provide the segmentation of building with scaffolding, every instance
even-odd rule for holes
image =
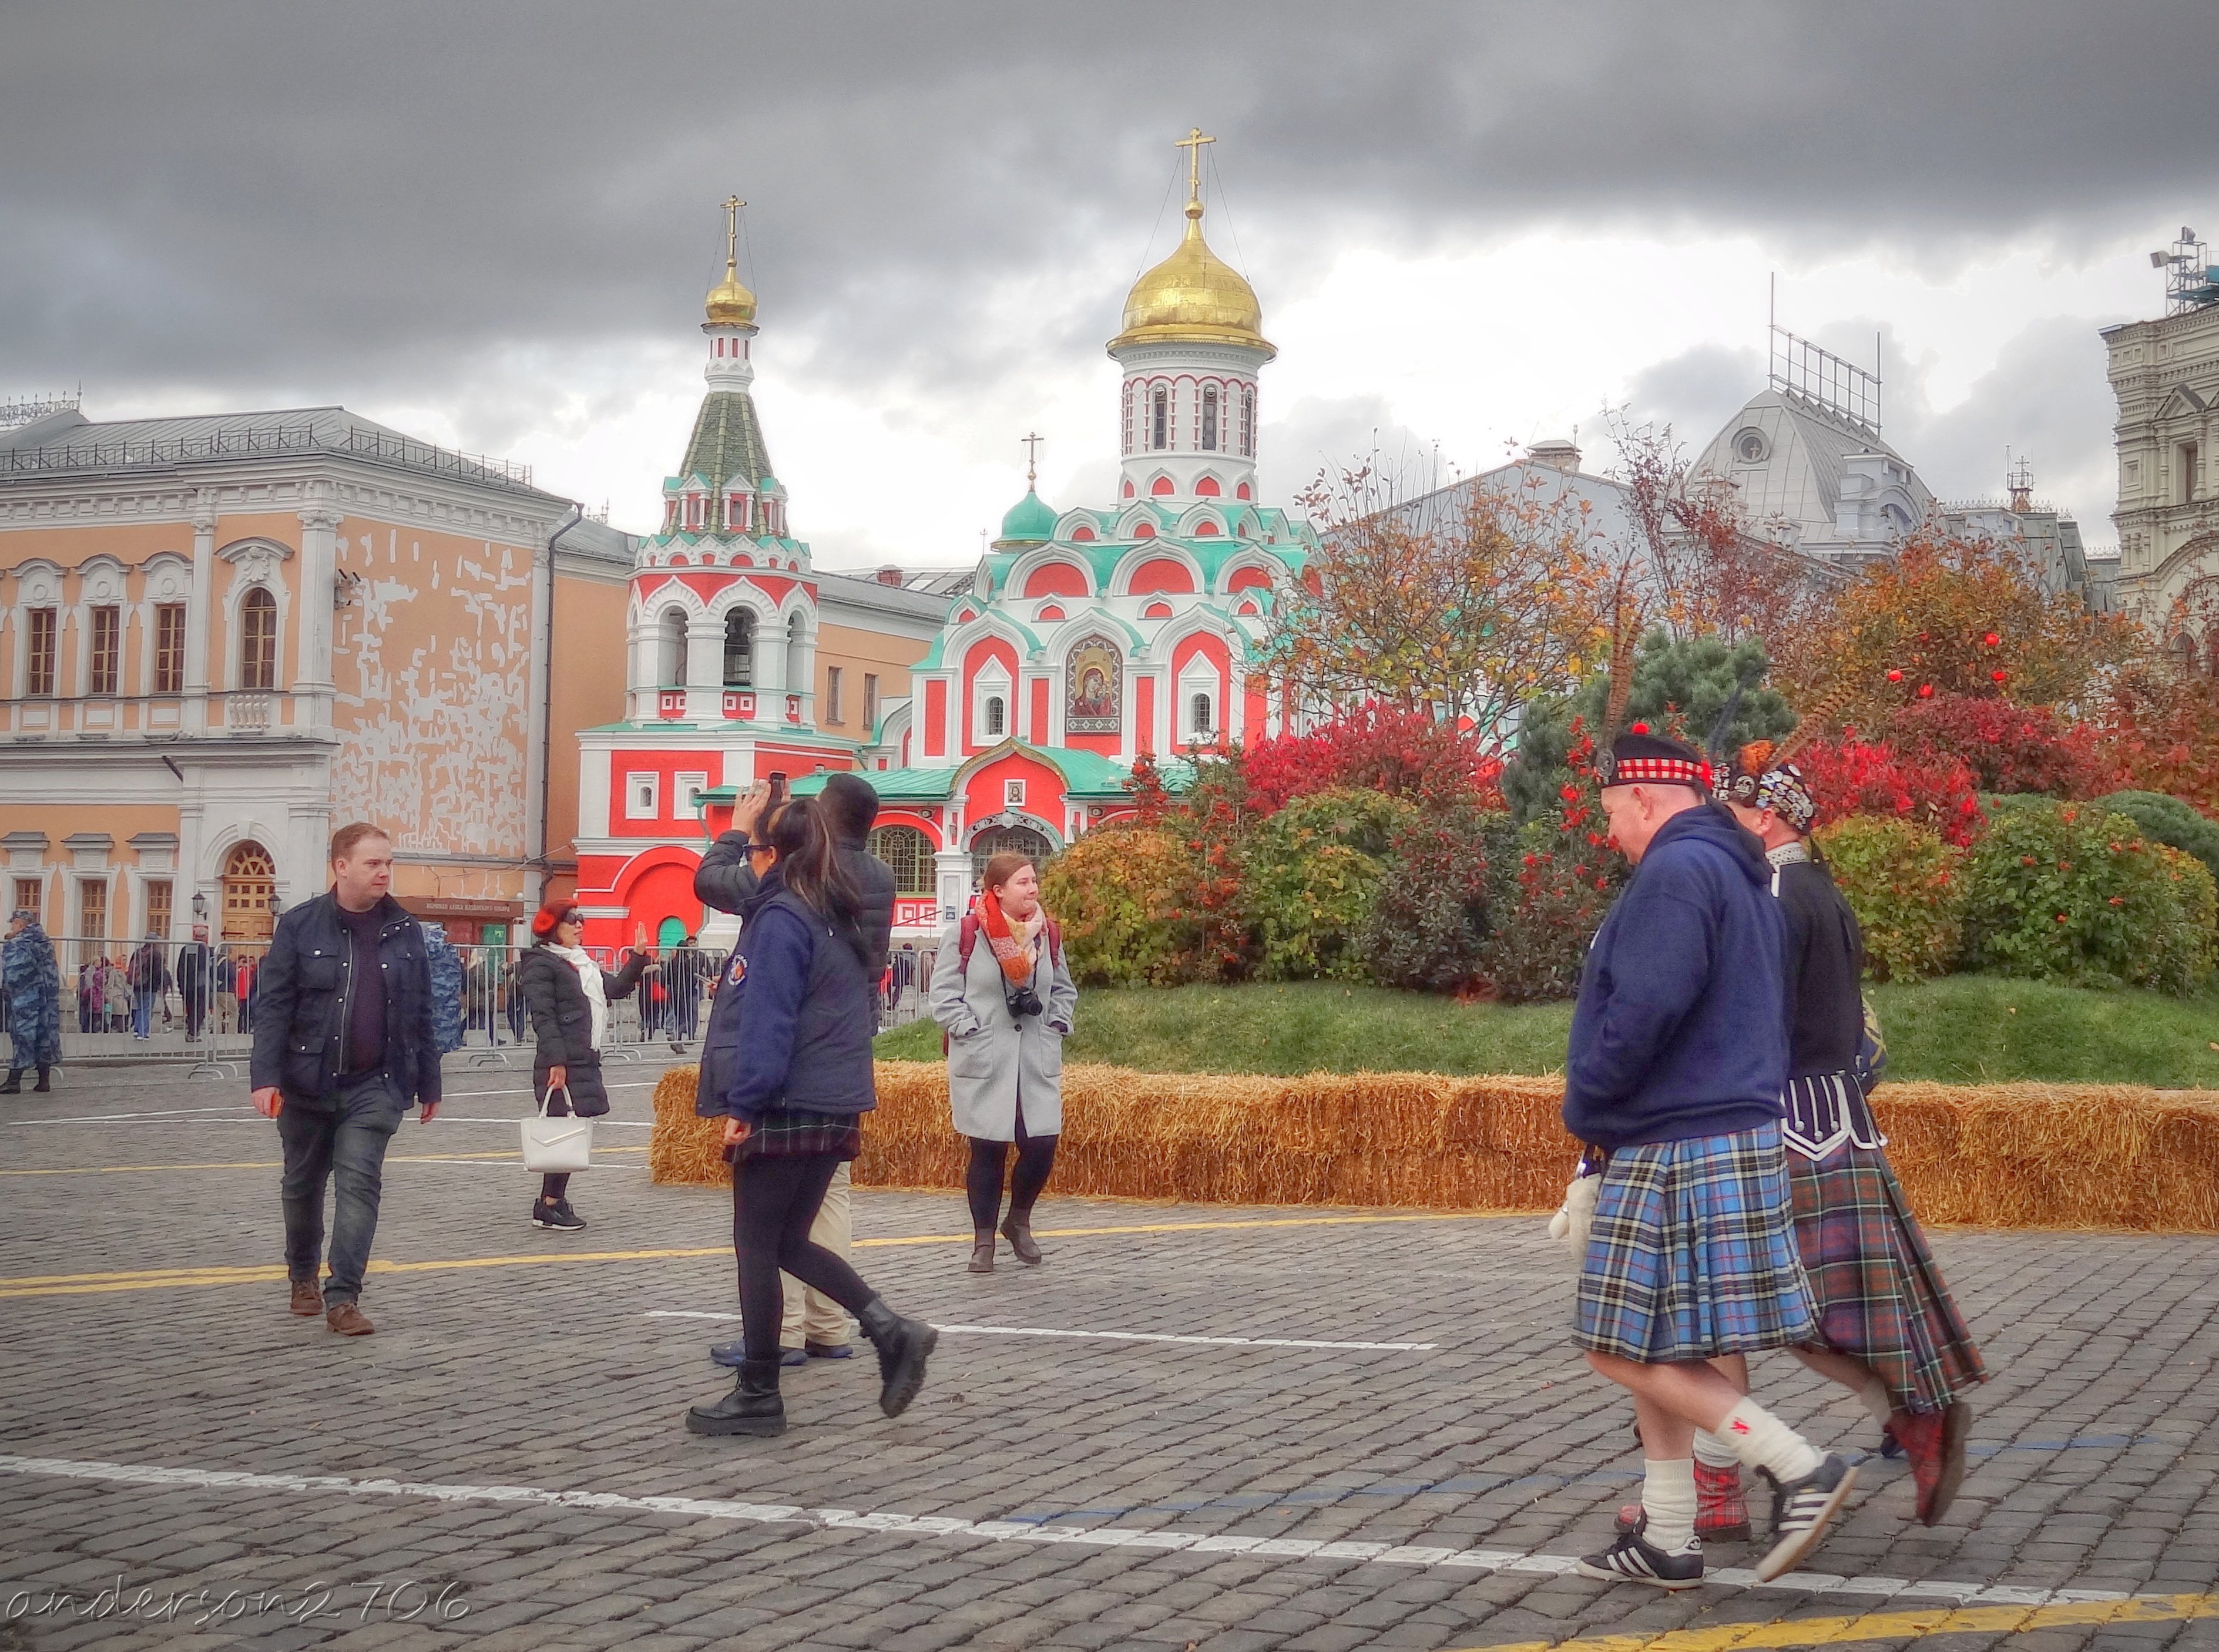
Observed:
[[[2208,584],[2219,569],[2219,490],[2215,485],[2214,449],[2219,443],[2219,267],[2191,229],[2185,227],[2172,247],[2151,253],[2153,265],[2166,272],[2166,315],[2103,331],[2109,355],[2108,376],[2116,401],[2117,505],[2113,518],[2119,536],[2122,606],[2208,669],[2219,670],[2219,626],[2175,614],[2184,603],[2209,611]]]

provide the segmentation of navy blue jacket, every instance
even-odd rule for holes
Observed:
[[[353,991],[376,991],[384,996],[384,1071],[405,1102],[437,1102],[442,1098],[440,1059],[433,1024],[427,944],[419,923],[388,894],[379,903],[378,977],[365,983],[353,981],[350,938],[339,918],[336,894],[329,891],[283,913],[255,978],[252,1000],[254,1023],[250,1071],[252,1088],[277,1087],[289,1102],[318,1103],[336,1094],[341,1080]]]
[[[1744,1131],[1780,1118],[1788,1055],[1784,969],[1785,927],[1761,844],[1720,805],[1710,804],[1665,821],[1593,941],[1584,968],[1570,1033],[1563,1118],[1579,1140],[1612,1148]]]
[[[718,982],[704,1041],[697,1093],[697,1114],[746,1117],[777,1109],[852,1116],[875,1108],[872,1041],[876,1022],[872,984],[851,926],[837,929],[786,888],[775,866],[748,902],[742,933]]]

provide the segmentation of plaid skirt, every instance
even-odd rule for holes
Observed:
[[[1613,1150],[1602,1179],[1578,1287],[1574,1339],[1582,1347],[1645,1364],[1686,1363],[1806,1343],[1817,1326],[1793,1234],[1787,1174],[1777,1123],[1749,1131]]]
[[[1789,1155],[1797,1240],[1817,1307],[1818,1334],[1807,1345],[1851,1356],[1870,1365],[1885,1383],[1895,1407],[1912,1412],[1939,1412],[1986,1376],[1982,1361],[1883,1152],[1845,1142],[1819,1161]]]

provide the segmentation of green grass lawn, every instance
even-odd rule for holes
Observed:
[[[1373,988],[1309,984],[1084,991],[1068,1059],[1153,1071],[1295,1075],[1320,1071],[1548,1073],[1562,1068],[1571,1006],[1460,1005],[1445,999]],[[1869,989],[1890,1048],[1890,1077],[1966,1083],[2015,1079],[2134,1083],[2171,1088],[2219,1088],[2219,998],[2174,999],[2140,991],[2099,992],[1973,975],[1919,984]],[[939,1059],[939,1028],[926,1021],[881,1035],[877,1052],[886,1059]]]

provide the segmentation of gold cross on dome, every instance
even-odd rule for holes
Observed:
[[[736,264],[737,212],[748,203],[735,195],[728,197],[723,204],[728,214],[728,264]]]
[[[1199,200],[1199,158],[1201,146],[1215,142],[1215,137],[1204,135],[1197,125],[1192,128],[1189,138],[1176,141],[1175,146],[1189,148],[1190,153],[1190,200]]]
[[[1036,469],[1037,446],[1046,439],[1036,433],[1029,433],[1020,440],[1029,448],[1028,479],[1029,487],[1036,481]]]

